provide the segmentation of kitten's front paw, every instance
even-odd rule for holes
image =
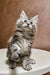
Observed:
[[[23,68],[28,71],[30,71],[32,68],[30,64],[26,65],[24,65]]]
[[[10,69],[15,69],[16,67],[16,63],[11,63],[9,66]]]
[[[29,61],[30,64],[36,64],[35,60],[30,58]]]
[[[25,57],[22,64],[24,69],[28,71],[32,69],[31,65],[29,64],[35,64],[36,63],[33,59],[26,57]]]
[[[17,67],[11,66],[8,67],[11,69],[15,69]]]

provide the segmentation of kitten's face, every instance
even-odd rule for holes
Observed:
[[[27,17],[24,11],[22,11],[20,15],[20,17],[17,21],[17,24],[24,29],[24,30],[29,31],[33,29],[37,29],[38,16],[39,15],[34,16],[33,18]]]

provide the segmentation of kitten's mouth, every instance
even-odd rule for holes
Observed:
[[[30,28],[31,27],[27,26],[24,28],[26,31],[30,30]]]
[[[28,26],[24,27],[28,29],[29,27]]]

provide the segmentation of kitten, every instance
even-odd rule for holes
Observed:
[[[34,16],[33,18],[29,17],[28,18],[23,10],[20,15],[19,20],[18,18],[16,25],[17,23],[16,29],[13,36],[10,38],[8,45],[8,49],[7,56],[10,62],[10,68],[12,69],[16,68],[16,63],[22,62],[22,65],[24,69],[29,71],[29,70],[33,69],[32,68],[30,64],[34,64],[36,62],[34,60],[30,58],[31,51],[31,47],[34,40],[34,36],[37,28],[38,16],[39,15]]]

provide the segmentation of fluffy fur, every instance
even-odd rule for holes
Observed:
[[[16,67],[16,63],[18,62],[22,62],[22,65],[25,70],[31,70],[32,69],[30,64],[35,63],[35,61],[29,58],[31,53],[31,47],[34,40],[34,36],[37,28],[38,16],[38,15],[35,16],[31,18],[32,17],[27,17],[24,11],[22,11],[19,18],[16,23],[17,24],[16,27],[14,34],[10,39],[8,45],[8,49],[7,56],[10,62],[10,68],[13,69]]]

